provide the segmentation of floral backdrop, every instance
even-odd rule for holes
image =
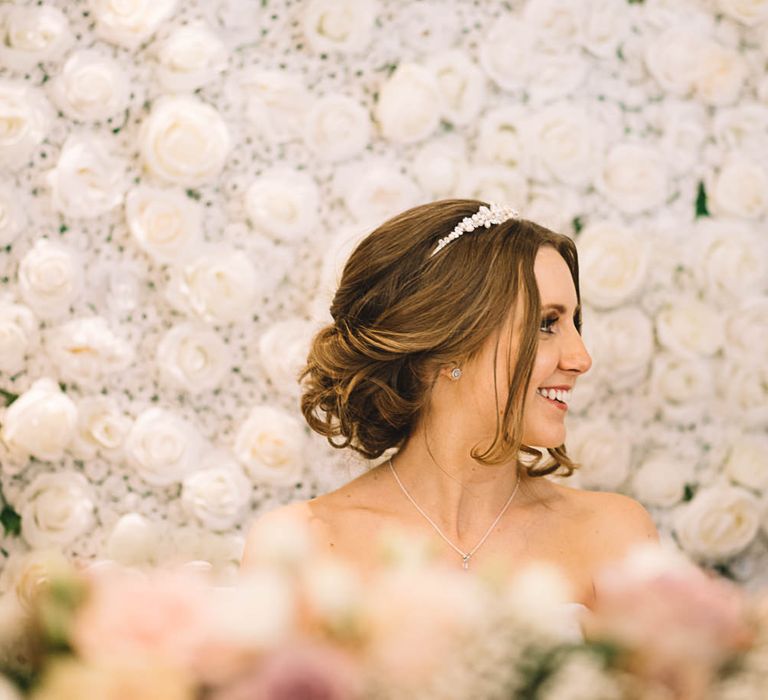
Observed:
[[[128,564],[202,558],[224,573],[235,571],[248,521],[260,511],[331,489],[367,466],[310,434],[301,421],[295,377],[314,329],[326,321],[337,274],[356,241],[386,217],[417,203],[456,195],[511,203],[528,217],[574,237],[580,250],[586,335],[595,365],[574,392],[567,445],[584,466],[568,483],[630,494],[651,510],[662,533],[693,557],[752,587],[768,583],[768,115],[768,2],[761,0],[424,0],[145,0],[27,1],[0,5],[0,400],[1,590],[29,549],[60,548],[77,558],[112,558]]]

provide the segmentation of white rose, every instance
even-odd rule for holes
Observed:
[[[355,53],[364,50],[368,45],[378,9],[377,3],[372,0],[311,0],[303,10],[301,24],[304,34],[311,48],[318,53],[323,53],[336,51],[344,53]]]
[[[729,108],[725,108],[717,110],[712,121],[712,131],[718,144],[725,150],[740,151],[746,153],[756,153],[765,154],[768,150],[768,105],[761,104],[754,102],[745,102]]]
[[[32,345],[37,338],[38,321],[30,310],[25,306],[0,299],[0,371],[12,375],[23,369],[26,357]]]
[[[581,292],[585,301],[599,308],[608,308],[620,305],[635,295],[642,289],[646,276],[649,257],[649,248],[646,240],[639,237],[631,230],[618,223],[606,221],[598,221],[583,229],[577,239],[581,284]]]
[[[202,238],[201,212],[199,205],[179,191],[139,186],[128,193],[125,203],[125,213],[128,227],[139,246],[158,263],[172,263],[194,254]]]
[[[268,327],[259,339],[258,347],[260,363],[273,386],[278,390],[292,392],[299,389],[298,376],[306,363],[312,337],[318,329],[317,324],[300,318],[292,318],[274,323]]]
[[[0,81],[0,167],[16,170],[27,165],[27,159],[33,150],[41,143],[48,133],[53,115],[50,105],[41,91],[22,82],[5,81]]]
[[[245,209],[250,220],[257,229],[279,241],[292,241],[313,233],[319,219],[319,194],[318,187],[313,177],[304,172],[285,168],[279,168],[263,173],[245,192]]]
[[[524,209],[526,217],[553,231],[567,235],[571,235],[571,227],[576,216],[580,213],[582,202],[575,192],[571,188],[549,185],[541,185],[533,184],[529,191],[529,200]]]
[[[724,340],[723,325],[720,312],[712,306],[693,297],[682,297],[664,306],[656,316],[656,325],[657,337],[662,345],[682,357],[694,358],[713,355],[722,347]]]
[[[707,378],[712,376],[713,370],[710,361],[677,356],[660,353],[653,360],[649,391],[654,401],[658,403],[661,410],[666,419],[677,424],[693,424],[714,404],[714,391],[713,382]]]
[[[634,473],[631,480],[632,492],[642,503],[652,506],[670,507],[680,502],[684,495],[686,483],[693,478],[693,470],[690,463],[684,462],[679,456],[667,454],[666,452],[658,452],[647,457],[641,464]]]
[[[12,243],[16,239],[26,223],[26,216],[24,210],[19,201],[20,193],[8,186],[0,185],[0,246],[6,246]]]
[[[522,17],[535,37],[537,44],[546,50],[558,52],[574,44],[580,44],[583,40],[583,17],[585,9],[581,0],[529,0],[523,10]]]
[[[427,141],[415,155],[411,164],[414,177],[421,188],[437,197],[447,197],[453,194],[458,186],[462,172],[466,164],[467,152],[466,143],[463,138],[454,134]]]
[[[645,61],[649,71],[665,92],[682,97],[689,95],[693,90],[701,71],[699,59],[703,49],[704,40],[699,33],[687,27],[673,26],[662,32],[649,42],[646,48]]]
[[[224,531],[233,527],[241,518],[250,502],[252,486],[240,467],[236,463],[226,460],[215,466],[205,467],[186,477],[182,483],[181,502],[186,512],[191,516],[196,518],[208,529],[215,531]]]
[[[566,443],[569,455],[580,465],[578,471],[580,483],[585,487],[613,491],[619,488],[629,475],[632,442],[618,427],[603,421],[594,421],[589,423],[581,423],[569,430]]]
[[[612,59],[617,49],[630,34],[630,18],[628,3],[617,3],[612,0],[588,0],[586,5],[583,26],[582,44],[586,50],[599,58]]]
[[[103,317],[94,317],[75,319],[51,329],[46,335],[46,351],[63,380],[70,381],[82,386],[96,386],[103,379],[121,372],[129,367],[135,357],[132,348],[123,340],[114,334]]]
[[[192,323],[183,323],[174,326],[164,335],[157,347],[156,360],[162,377],[169,385],[194,393],[204,392],[218,387],[231,367],[231,354],[229,348],[217,334],[209,328]]]
[[[480,122],[476,146],[478,158],[483,161],[507,166],[526,172],[529,167],[529,154],[525,147],[524,120],[524,111],[516,106],[499,108],[485,112]]]
[[[764,362],[768,354],[768,299],[761,297],[757,297],[744,301],[732,310],[726,319],[725,332],[726,336],[725,349],[727,358],[735,365],[758,365]]]
[[[357,101],[340,94],[330,94],[322,97],[315,102],[307,114],[303,134],[304,141],[309,149],[324,161],[336,162],[348,159],[362,152],[369,143],[371,136],[371,121],[367,109]]]
[[[166,295],[173,306],[184,312],[193,312],[205,321],[227,323],[245,319],[252,313],[258,292],[257,275],[254,265],[244,252],[223,246],[212,246],[208,249],[204,249],[194,258],[173,270]]]
[[[233,450],[236,457],[247,473],[254,481],[275,484],[289,484],[298,479],[303,467],[304,448],[306,437],[303,427],[293,416],[280,409],[262,404],[253,408],[236,433]]]
[[[21,295],[26,304],[38,315],[47,319],[59,316],[67,312],[71,304],[79,297],[82,287],[82,271],[79,259],[64,245],[43,238],[38,240],[20,261],[18,272],[18,282]]]
[[[679,508],[675,514],[674,529],[681,547],[692,555],[705,560],[722,560],[739,554],[752,542],[759,529],[760,514],[757,499],[747,491],[736,486],[718,485],[701,489],[688,504]]]
[[[635,144],[617,144],[607,154],[595,183],[598,190],[615,206],[623,212],[634,214],[658,207],[663,204],[668,192],[668,177],[665,163],[660,152],[656,148]]]
[[[695,80],[696,96],[705,103],[714,106],[720,106],[734,103],[738,98],[748,74],[748,66],[744,59],[734,50],[723,46],[713,41],[707,41],[698,55],[699,71]]]
[[[98,37],[122,47],[133,50],[152,35],[161,23],[173,13],[177,0],[89,0],[92,15],[96,22],[95,32]]]
[[[768,21],[768,1],[764,0],[718,0],[717,4],[719,9],[726,15],[748,26],[756,26],[763,22]]]
[[[48,5],[30,7],[14,6],[6,3],[0,9],[0,64],[8,69],[23,72],[42,62],[59,58],[71,45],[73,38],[66,16],[58,8]]]
[[[525,143],[531,160],[538,165],[539,175],[544,180],[548,175],[566,184],[575,185],[585,185],[591,183],[599,166],[602,147],[599,130],[584,109],[572,103],[559,102],[551,104],[528,117],[525,123]]]
[[[69,449],[77,456],[83,459],[91,459],[98,454],[116,461],[122,457],[122,448],[131,425],[130,419],[122,412],[114,399],[100,395],[81,399],[77,402],[78,420],[75,434]]]
[[[659,115],[657,127],[663,132],[659,143],[664,159],[671,171],[677,174],[684,174],[691,171],[695,164],[701,160],[701,148],[705,140],[709,136],[708,117],[705,107],[699,103],[670,100],[664,100]]]
[[[86,49],[72,53],[67,59],[59,75],[54,78],[51,85],[51,97],[58,108],[67,116],[77,121],[99,121],[115,116],[127,108],[129,97],[129,89],[127,76],[121,65],[113,59],[94,49]]]
[[[58,385],[52,379],[44,378],[35,381],[30,388],[8,407],[2,419],[2,432],[0,436],[12,453],[19,455],[29,455],[41,461],[55,461],[61,459],[65,449],[73,438],[77,422],[77,409],[72,400],[61,391]]]
[[[723,165],[716,177],[713,186],[709,189],[712,211],[717,214],[737,216],[750,219],[758,219],[768,211],[768,173],[759,163],[742,156],[732,156]]]
[[[143,411],[136,419],[127,436],[124,448],[130,464],[142,479],[155,486],[167,486],[182,480],[197,466],[198,454],[198,442],[193,427],[179,416],[167,410],[153,407]]]
[[[234,87],[240,94],[233,96],[245,100],[244,112],[248,120],[258,134],[269,143],[276,144],[289,141],[300,136],[303,132],[306,114],[310,108],[310,97],[300,75],[283,72],[259,70],[248,74]]]
[[[515,17],[508,16],[494,24],[489,35],[482,40],[480,48],[480,64],[491,79],[501,88],[507,90],[515,90],[526,86],[530,78],[528,67],[528,63],[533,52],[533,35],[528,26]]]
[[[428,53],[447,48],[456,44],[456,40],[461,28],[460,19],[457,13],[445,12],[444,2],[426,0],[418,3],[409,3],[398,10],[398,18],[400,22],[398,29],[398,36],[405,45],[414,51]]]
[[[199,23],[193,23],[176,28],[153,45],[153,54],[156,61],[155,73],[158,81],[163,89],[171,91],[193,91],[212,81],[227,67],[227,50],[221,39],[206,25]]]
[[[417,64],[404,62],[400,64],[380,88],[378,100],[375,109],[375,116],[384,137],[395,144],[413,143],[429,136],[439,124],[441,99],[439,87],[432,73],[426,68]]]
[[[16,505],[21,518],[23,538],[33,547],[63,546],[68,544],[92,528],[94,524],[94,499],[87,481],[81,474],[73,472],[40,473],[22,492]]]
[[[527,90],[531,102],[540,103],[546,103],[558,98],[568,98],[579,90],[588,75],[589,63],[578,48],[568,52],[552,54],[536,52],[531,56],[526,68],[529,76],[529,83]]]
[[[66,216],[76,218],[96,218],[121,204],[127,184],[125,174],[126,164],[122,159],[115,156],[105,138],[83,134],[69,136],[65,142],[56,165],[47,175],[47,181],[51,189],[53,206]]]
[[[483,73],[465,52],[453,49],[433,55],[427,60],[426,66],[434,75],[441,97],[441,114],[447,121],[460,125],[467,125],[476,118],[483,106],[486,98],[486,79]]]
[[[160,535],[157,527],[143,516],[137,513],[129,513],[122,516],[114,525],[107,539],[105,546],[105,553],[108,558],[126,566],[137,566],[156,565],[158,561],[158,542]]]
[[[472,166],[465,168],[457,189],[461,196],[485,201],[509,203],[513,205],[524,202],[528,196],[527,189],[527,182],[521,173],[511,168],[501,165],[488,165],[486,166]]]
[[[726,363],[722,370],[721,384],[724,385],[723,392],[726,397],[725,414],[745,427],[765,430],[768,425],[768,370],[763,359],[763,363],[754,367],[748,366],[734,366],[730,363]]]
[[[725,472],[732,480],[741,485],[759,492],[765,491],[768,487],[768,462],[765,457],[768,453],[768,436],[760,434],[743,434],[731,446],[725,465]]]
[[[220,115],[214,108],[194,97],[185,94],[161,97],[156,103],[142,125],[139,135],[139,148],[144,165],[151,174],[168,183],[191,187],[211,182],[218,177],[223,167],[230,148],[230,137],[226,125]]]

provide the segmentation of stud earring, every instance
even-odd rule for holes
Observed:
[[[462,370],[460,368],[456,367],[451,370],[450,375],[451,379],[455,381],[459,379],[460,378],[462,374]]]

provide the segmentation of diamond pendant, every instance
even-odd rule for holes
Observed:
[[[466,572],[467,571],[469,567],[469,560],[472,554],[468,554],[463,556],[463,568]]]

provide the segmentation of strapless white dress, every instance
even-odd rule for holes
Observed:
[[[579,642],[583,641],[583,634],[580,621],[584,615],[588,610],[587,606],[580,603],[572,602],[563,604],[562,636],[564,641],[573,642]]]

